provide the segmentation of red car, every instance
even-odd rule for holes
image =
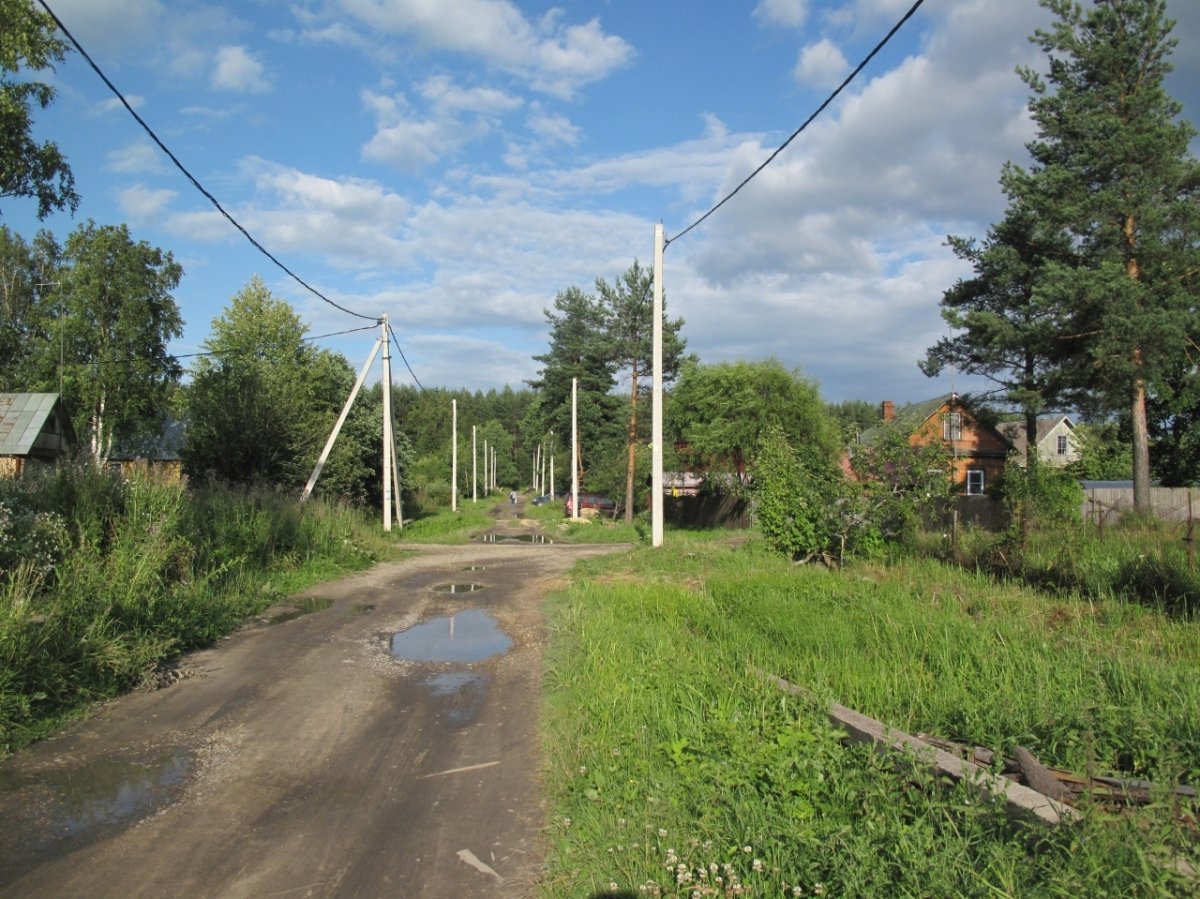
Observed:
[[[596,510],[602,514],[611,517],[616,515],[616,503],[609,497],[596,493],[579,493],[580,512],[590,509]],[[564,515],[572,516],[572,497],[568,493],[564,505]]]

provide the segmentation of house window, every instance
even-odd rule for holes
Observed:
[[[1066,455],[1068,452],[1068,437],[1065,435],[1059,435],[1057,438],[1057,451],[1058,455]]]
[[[949,441],[958,441],[962,439],[962,417],[961,413],[954,412],[943,415],[943,439]]]
[[[983,470],[979,469],[971,469],[967,471],[966,486],[967,495],[983,495],[985,486],[985,474]]]

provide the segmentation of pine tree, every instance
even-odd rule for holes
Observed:
[[[1135,507],[1148,510],[1150,480],[1146,389],[1158,376],[1177,365],[1197,343],[1196,295],[1200,282],[1200,166],[1187,152],[1196,130],[1180,119],[1181,105],[1166,94],[1163,81],[1170,68],[1169,57],[1176,44],[1163,0],[1098,0],[1087,9],[1071,0],[1040,0],[1058,19],[1049,31],[1038,30],[1032,39],[1050,57],[1047,75],[1022,68],[1020,75],[1033,92],[1029,107],[1038,135],[1028,146],[1033,161],[1028,170],[1010,163],[1001,177],[1005,192],[1048,226],[1059,228],[1075,248],[1074,260],[1049,264],[1040,283],[1047,302],[1060,305],[1064,341],[1073,351],[1067,363],[1077,386],[1087,389],[1105,408],[1127,407],[1132,424]]]

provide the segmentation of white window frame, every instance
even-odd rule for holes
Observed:
[[[962,414],[958,412],[948,412],[943,415],[943,439],[949,441],[960,441],[962,437],[963,424],[962,419]]]
[[[968,469],[966,473],[966,495],[985,495],[986,479],[984,469]]]
[[[1067,455],[1069,451],[1069,439],[1067,435],[1058,435],[1056,442],[1057,455]]]

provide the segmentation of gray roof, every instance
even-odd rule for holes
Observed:
[[[75,441],[69,421],[62,411],[58,393],[0,393],[0,455],[15,456],[25,456],[49,453],[56,455],[66,450]]]
[[[1019,450],[1024,449],[1026,437],[1025,423],[1023,419],[1000,422],[996,428]],[[1074,426],[1069,416],[1062,414],[1038,418],[1036,424],[1036,441],[1039,445],[1060,423],[1064,423],[1073,430]]]

